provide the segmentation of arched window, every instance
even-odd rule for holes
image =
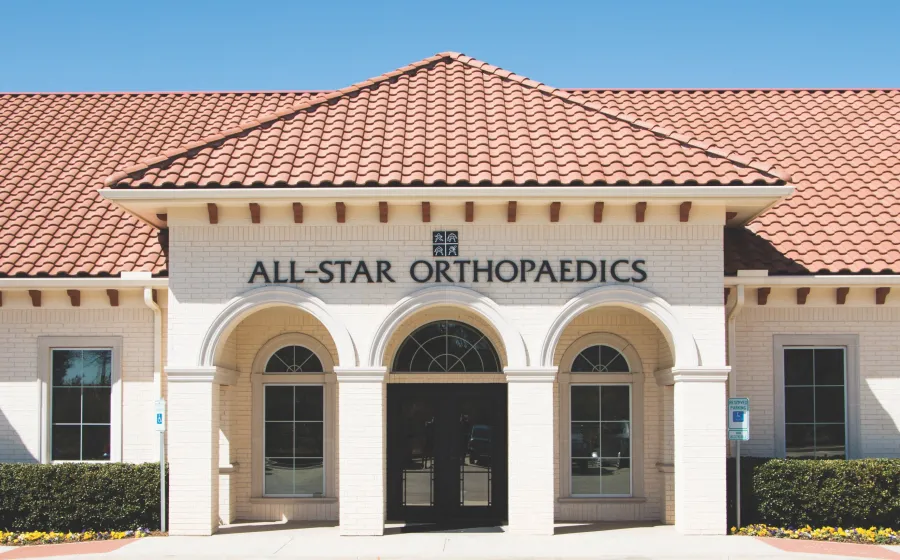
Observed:
[[[406,373],[446,372],[451,373],[495,373],[501,371],[501,364],[497,353],[490,341],[478,330],[463,323],[447,320],[442,320],[426,324],[418,328],[403,341],[395,357],[392,371]]]
[[[608,345],[598,344],[586,348],[579,353],[572,363],[571,370],[572,373],[626,373],[630,372],[629,364],[621,352]]]
[[[272,354],[265,366],[265,373],[320,373],[324,372],[322,363],[316,354],[304,346],[291,345],[282,348]]]
[[[561,457],[570,464],[561,474],[561,488],[572,498],[617,497],[640,496],[643,488],[642,478],[631,473],[642,473],[641,428],[642,364],[634,348],[628,341],[611,333],[591,333],[573,342],[561,359],[561,415],[568,420],[561,425]]]
[[[309,383],[292,376],[308,374],[320,374],[324,372],[322,361],[311,349],[300,345],[286,345],[274,352],[265,363],[264,374],[280,375],[278,379],[263,380],[263,452],[264,496],[296,496],[319,497],[324,494],[325,457],[325,409],[324,386],[319,383]]]

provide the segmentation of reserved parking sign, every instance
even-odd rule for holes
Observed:
[[[728,398],[728,439],[736,441],[749,441],[749,398]]]

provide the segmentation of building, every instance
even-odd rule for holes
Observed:
[[[0,461],[144,461],[158,459],[153,401],[167,399],[171,533],[205,535],[236,519],[337,519],[344,535],[381,534],[386,520],[504,522],[512,532],[551,534],[555,520],[662,520],[689,534],[725,532],[726,397],[750,397],[752,423],[745,455],[849,457],[900,457],[900,300],[896,296],[900,199],[900,92],[883,90],[799,91],[631,91],[555,89],[465,56],[447,52],[339,91],[272,93],[10,94],[0,95],[0,349]]]

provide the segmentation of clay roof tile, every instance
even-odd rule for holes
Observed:
[[[544,180],[565,184],[710,183],[791,183],[796,193],[753,220],[746,229],[726,230],[726,270],[768,267],[775,273],[823,271],[900,271],[900,227],[887,217],[900,213],[900,139],[900,92],[893,90],[796,91],[688,90],[559,90],[465,56],[448,51],[340,90],[328,92],[141,94],[0,94],[0,185],[9,195],[0,210],[0,275],[118,273],[124,270],[145,270],[165,275],[167,263],[156,231],[98,195],[104,179],[117,187],[203,185],[250,178],[282,184],[328,184],[337,177],[363,188],[372,182],[411,180],[423,185],[469,181],[520,184]]]

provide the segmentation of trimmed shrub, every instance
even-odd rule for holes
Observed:
[[[0,464],[0,529],[10,531],[95,531],[128,530],[139,528],[158,529],[160,524],[159,463],[131,464],[115,463],[103,464],[63,463],[50,465],[38,464]]]
[[[847,527],[900,527],[900,459],[824,460],[797,460],[775,459],[766,462],[755,469],[752,482],[760,521],[772,525],[797,527],[801,525]]]
[[[821,460],[781,459],[750,457],[742,457],[741,524],[745,526],[760,523],[781,527],[799,527],[807,525],[815,527],[900,527],[900,459]],[[728,460],[728,527],[735,526],[734,503],[735,485],[734,474],[734,459]]]

